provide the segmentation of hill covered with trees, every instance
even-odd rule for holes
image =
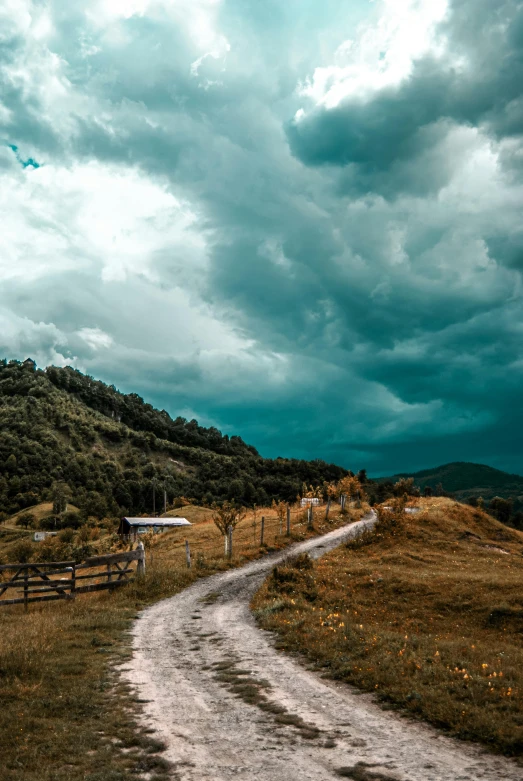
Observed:
[[[459,499],[468,499],[472,497],[483,497],[483,499],[490,499],[496,496],[506,498],[516,499],[523,496],[523,477],[496,469],[486,465],[467,462],[455,462],[416,472],[398,474],[391,477],[379,478],[378,483],[394,483],[402,478],[413,478],[414,484],[420,488],[422,492],[427,487],[431,489],[433,493],[449,493]]]
[[[0,360],[0,512],[9,515],[44,501],[54,501],[62,505],[69,499],[86,514],[101,518],[107,515],[139,514],[153,511],[153,486],[156,491],[156,508],[162,506],[164,489],[169,503],[184,496],[205,504],[229,499],[247,505],[264,504],[273,499],[294,500],[305,482],[315,486],[338,480],[348,474],[347,470],[320,460],[266,459],[239,437],[223,435],[215,427],[206,428],[180,417],[173,420],[166,411],[157,410],[134,393],[125,394],[70,367],[40,369],[29,359],[23,362]]]

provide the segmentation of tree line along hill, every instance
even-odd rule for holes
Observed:
[[[348,474],[346,469],[320,460],[266,459],[239,437],[223,435],[214,427],[206,428],[180,417],[172,419],[167,412],[155,409],[136,394],[125,394],[70,367],[39,369],[29,358],[24,362],[0,360],[0,513],[3,518],[45,501],[72,502],[86,515],[98,517],[151,513],[153,508],[153,486],[156,486],[156,507],[163,505],[164,490],[169,504],[182,496],[206,505],[228,499],[246,505],[265,505],[273,499],[294,501],[304,482],[314,486],[337,481]]]
[[[523,476],[505,472],[486,465],[468,462],[453,462],[444,465],[416,472],[400,473],[390,477],[377,478],[375,482],[381,492],[390,493],[394,485],[403,484],[407,481],[419,489],[420,494],[439,496],[449,496],[473,506],[481,505],[499,520],[523,530]]]
[[[454,462],[417,472],[399,473],[391,477],[376,478],[378,483],[394,483],[403,478],[413,478],[414,482],[422,491],[428,487],[434,492],[446,492],[461,500],[467,500],[472,497],[483,497],[486,501],[496,496],[515,500],[523,497],[523,476],[508,473],[483,464],[467,462]]]

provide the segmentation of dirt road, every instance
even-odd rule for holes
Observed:
[[[135,686],[140,697],[146,700],[144,718],[168,747],[164,756],[174,764],[173,777],[182,781],[223,781],[231,777],[253,781],[331,781],[341,776],[363,781],[523,781],[523,769],[509,760],[487,754],[482,749],[445,738],[432,729],[380,709],[369,695],[361,695],[349,686],[325,680],[274,648],[269,634],[258,630],[249,611],[250,598],[281,554],[276,554],[238,569],[200,581],[178,595],[149,607],[135,623],[133,660],[123,670],[123,676]],[[316,558],[375,521],[371,514],[362,521],[293,547],[293,552],[307,551]]]

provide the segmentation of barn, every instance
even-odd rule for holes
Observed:
[[[193,525],[187,519],[179,517],[173,518],[135,518],[126,517],[122,518],[117,532],[125,539],[136,538],[137,535],[149,532],[159,533],[171,528],[184,527]]]

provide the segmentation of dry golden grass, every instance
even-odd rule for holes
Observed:
[[[0,764],[2,781],[127,781],[141,777],[156,781],[167,778],[168,769],[161,756],[161,747],[136,725],[135,716],[139,704],[119,682],[114,667],[129,654],[127,631],[136,611],[153,602],[176,593],[200,577],[244,562],[299,539],[329,530],[361,515],[361,511],[353,511],[351,518],[332,511],[330,521],[325,523],[323,507],[315,511],[315,530],[307,530],[302,511],[293,513],[291,538],[280,535],[279,522],[266,508],[265,547],[259,545],[261,510],[257,512],[256,541],[254,536],[253,515],[249,515],[235,531],[233,560],[224,560],[223,540],[205,509],[185,507],[179,514],[196,522],[193,527],[144,538],[148,547],[146,577],[110,594],[106,592],[80,596],[74,602],[31,605],[27,614],[18,606],[0,608]],[[190,540],[193,566],[189,571],[185,563],[185,538]]]
[[[464,739],[479,740],[496,750],[515,755],[523,755],[523,534],[507,528],[484,513],[446,499],[419,500],[420,514],[403,516],[396,525],[389,522],[376,533],[332,552],[308,569],[307,563],[277,568],[255,597],[252,605],[262,626],[280,633],[280,647],[301,652],[330,675],[375,693],[386,707],[399,707]]]
[[[291,508],[291,539],[286,536],[286,521],[281,522],[275,515],[273,508],[258,508],[256,515],[250,510],[234,531],[233,540],[233,565],[238,566],[258,556],[262,553],[278,550],[291,543],[319,534],[325,533],[350,521],[358,520],[368,509],[367,505],[360,509],[351,508],[350,514],[341,515],[338,505],[333,505],[329,517],[329,521],[325,520],[325,507],[314,508],[314,530],[307,529],[306,511],[296,507]],[[176,516],[183,517],[192,522],[195,526],[171,530],[159,535],[143,535],[154,560],[168,561],[182,567],[185,562],[185,540],[189,541],[193,565],[203,571],[210,569],[214,571],[231,566],[224,558],[224,540],[212,519],[212,510],[200,507],[186,506],[169,514]],[[265,516],[264,531],[264,547],[260,547],[261,517]]]
[[[212,510],[206,507],[202,507],[197,505],[186,505],[169,511],[161,515],[162,518],[179,517],[185,518],[192,523],[198,523],[212,519]]]

